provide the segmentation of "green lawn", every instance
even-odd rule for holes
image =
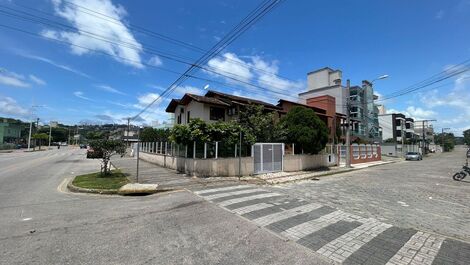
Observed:
[[[112,174],[105,176],[101,176],[100,172],[83,175],[76,176],[72,183],[75,186],[83,188],[94,189],[118,189],[129,182],[125,174],[124,174],[118,170],[113,170]]]

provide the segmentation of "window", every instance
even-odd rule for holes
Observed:
[[[220,120],[224,121],[225,119],[225,109],[216,107],[210,107],[210,120]]]
[[[180,109],[180,113],[184,113],[184,108],[182,106]]]
[[[238,114],[238,110],[237,107],[232,107],[228,109],[228,115],[231,116],[236,115]]]
[[[187,123],[191,122],[190,121],[190,111],[188,111],[187,114]]]
[[[181,115],[180,113],[177,117],[177,124],[181,124]]]

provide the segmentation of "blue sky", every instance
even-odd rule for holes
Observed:
[[[182,73],[188,66],[157,55],[163,52],[183,57],[185,61],[195,61],[201,54],[196,51],[132,30],[130,25],[139,26],[207,50],[261,1],[153,1],[95,0],[35,0],[28,1],[0,0],[0,25],[16,28],[45,37],[40,38],[0,26],[0,115],[28,119],[31,105],[42,105],[34,111],[43,121],[54,120],[69,124],[84,121],[103,122],[123,122],[122,118],[135,114],[177,78],[176,74],[162,71],[156,66]],[[387,95],[427,78],[470,57],[470,0],[364,1],[298,1],[288,0],[264,18],[227,48],[221,55],[209,62],[209,66],[236,74],[239,79],[264,87],[271,87],[270,92],[234,82],[201,70],[196,75],[202,78],[214,80],[220,83],[189,79],[170,96],[177,98],[185,92],[202,94],[206,83],[212,89],[274,102],[281,97],[291,99],[299,92],[305,90],[307,72],[327,66],[343,70],[343,78],[358,84],[364,79],[372,79],[386,73],[390,78],[375,82],[377,94]],[[434,118],[439,121],[434,124],[437,129],[447,127],[459,135],[463,129],[470,128],[470,73],[464,73],[453,79],[444,81],[445,86],[434,89],[429,87],[411,94],[386,101],[385,106],[391,111],[400,111],[419,119]],[[47,18],[73,28],[62,28],[19,20],[6,15],[12,9]],[[168,120],[168,115],[164,111],[169,99],[164,99],[142,116],[146,123]],[[116,19],[111,21],[93,16],[68,2],[73,2]],[[116,40],[112,43],[90,37],[86,32],[108,39]],[[78,46],[54,42],[53,39],[68,42]],[[103,52],[116,55],[107,56]]]

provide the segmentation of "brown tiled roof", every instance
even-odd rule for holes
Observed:
[[[283,109],[273,104],[258,100],[254,99],[237,96],[232,95],[216,91],[210,90],[206,93],[205,97],[209,97],[218,96],[219,99],[224,101],[228,103],[233,103],[241,105],[245,105],[254,104],[262,105],[266,108],[272,109],[275,110],[279,110]]]
[[[166,112],[174,113],[178,105],[186,105],[192,100],[194,100],[198,102],[216,105],[225,106],[230,106],[230,104],[216,98],[214,98],[203,96],[196,95],[188,93],[187,93],[180,99],[172,99],[166,109]]]

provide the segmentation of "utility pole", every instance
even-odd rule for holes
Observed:
[[[130,128],[130,118],[131,117],[127,118],[127,134],[126,143],[129,148],[129,144]],[[125,132],[124,135],[125,137]]]
[[[30,123],[29,133],[28,142],[28,151],[30,151],[31,136],[32,134],[32,124],[33,122],[31,118]]]
[[[426,137],[425,122],[438,121],[434,119],[430,119],[426,120],[416,121],[417,122],[422,122],[422,154],[424,157],[426,149],[426,147],[425,149],[426,143]]]
[[[403,157],[404,155],[404,135],[406,135],[406,133],[404,133],[404,124],[403,124],[405,120],[401,120],[401,152]]]
[[[52,126],[50,121],[49,120],[50,133],[49,131],[48,147],[50,150],[51,142],[51,138]]]
[[[346,140],[346,167],[349,168],[351,167],[351,153],[350,132],[351,134],[350,125],[350,114],[351,110],[350,99],[350,81],[348,78],[347,82],[346,93]]]
[[[239,139],[239,163],[238,167],[239,165],[238,171],[239,169],[239,180],[242,176],[241,169],[241,157],[242,141],[242,131],[240,126]]]
[[[139,161],[140,145],[140,126],[138,129],[137,149],[137,153],[136,156],[137,160],[136,165],[136,182],[139,183]]]
[[[39,127],[38,128],[39,124],[39,120],[41,119],[37,118],[36,121],[36,126],[35,133],[38,133]],[[37,143],[37,139],[35,142],[35,146]]]

